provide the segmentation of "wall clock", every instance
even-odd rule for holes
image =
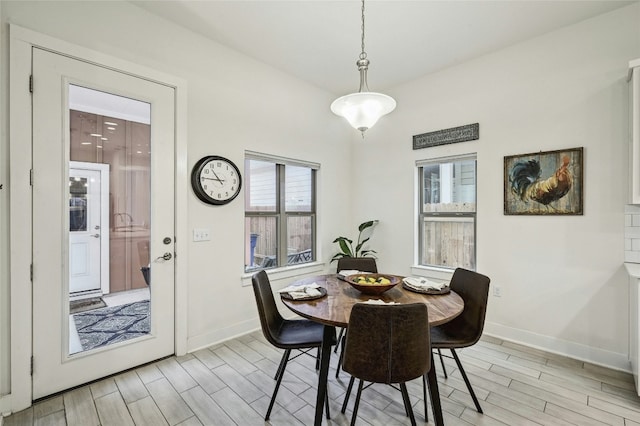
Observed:
[[[197,197],[203,202],[214,205],[223,205],[228,203],[237,197],[240,191],[242,183],[241,175],[237,166],[230,160],[220,156],[211,155],[201,158],[194,166],[192,171],[191,180],[192,187]]]

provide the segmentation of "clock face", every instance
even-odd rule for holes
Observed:
[[[207,156],[199,160],[193,168],[191,181],[194,192],[199,199],[206,203],[216,205],[221,205],[226,204],[236,198],[240,191],[242,182],[241,176],[238,168],[233,162],[223,157],[217,156]]]

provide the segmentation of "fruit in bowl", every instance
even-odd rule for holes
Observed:
[[[400,282],[400,278],[396,276],[384,274],[376,274],[372,273],[370,274],[362,274],[348,275],[345,279],[351,286],[363,293],[366,294],[376,295],[381,294],[392,288]]]

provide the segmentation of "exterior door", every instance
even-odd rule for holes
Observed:
[[[108,165],[71,161],[69,173],[69,281],[70,298],[75,299],[89,297],[95,295],[102,295],[102,281],[108,282],[108,268],[102,268],[103,259],[108,266],[109,246],[109,236],[107,232],[103,238],[103,230],[108,231]],[[103,242],[107,243],[103,249]]]
[[[33,54],[33,305],[33,399],[40,398],[174,353],[174,202],[175,96],[173,88],[124,73],[33,47]],[[110,287],[117,287],[123,279],[143,282],[140,255],[132,249],[138,245],[148,247],[144,265],[153,283],[140,289],[124,288],[119,294],[126,296],[143,294],[143,300],[129,303],[124,301],[80,313],[70,313],[71,274],[80,269],[72,257],[78,254],[69,237],[74,219],[69,205],[80,201],[70,199],[71,162],[77,160],[110,166],[107,229],[92,229],[114,243],[109,249],[109,270],[124,273],[110,277]],[[110,328],[113,323],[131,327],[115,332]],[[79,338],[83,348],[71,350]],[[98,318],[109,315],[110,321],[98,322]],[[90,190],[84,196],[92,197]]]

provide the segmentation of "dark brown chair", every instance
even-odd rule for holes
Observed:
[[[345,257],[338,259],[337,272],[344,270],[356,270],[364,272],[376,273],[378,272],[377,268],[376,259],[372,257],[360,257],[356,258],[350,257]]]
[[[483,413],[482,409],[475,394],[458,356],[455,349],[463,348],[475,345],[482,335],[485,320],[489,291],[490,279],[481,274],[457,267],[450,282],[450,288],[461,296],[464,302],[464,310],[460,315],[450,322],[431,328],[431,346],[438,351],[445,376],[447,377],[446,371],[442,357],[441,349],[449,349],[460,371],[478,412]]]
[[[359,257],[355,258],[351,257],[344,257],[337,260],[338,262],[336,272],[340,272],[342,270],[357,270],[363,272],[378,273],[376,259],[371,257]],[[334,353],[337,353],[339,347],[344,347],[344,328],[341,328],[337,339],[337,345],[335,346]],[[337,367],[336,368],[336,378],[338,378],[341,368],[343,353],[341,352]]]
[[[292,320],[284,319],[278,311],[268,276],[264,270],[252,275],[252,282],[262,330],[265,337],[271,344],[280,349],[284,349],[284,353],[275,376],[276,384],[265,418],[268,420],[275,401],[278,390],[291,353],[292,349],[300,350],[304,353],[313,348],[320,348],[323,340],[324,325],[306,319]],[[326,402],[326,414],[329,419],[328,396]]]
[[[364,382],[391,384],[398,384],[403,397],[404,406],[412,425],[416,424],[405,382],[423,376],[429,371],[431,363],[430,333],[427,306],[421,303],[394,305],[379,305],[360,303],[353,306],[346,335],[343,369],[352,375],[342,408],[342,413],[345,412],[355,377],[359,379],[358,388],[352,416],[351,425],[355,424]]]

